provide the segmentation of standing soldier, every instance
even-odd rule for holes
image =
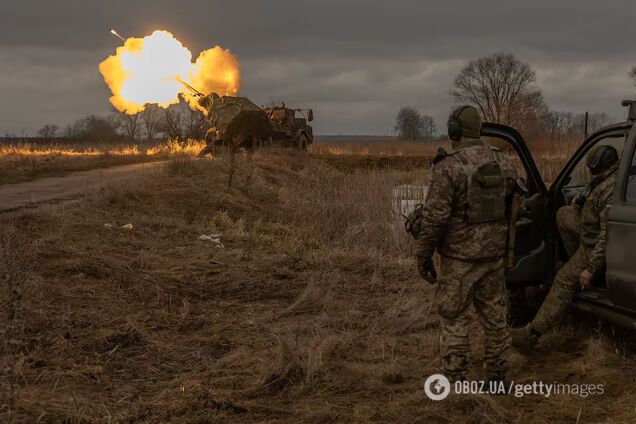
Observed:
[[[608,206],[613,196],[618,160],[617,151],[612,146],[602,145],[593,148],[587,156],[586,165],[594,177],[579,196],[574,199],[571,206],[564,206],[557,211],[557,225],[566,250],[570,257],[568,261],[558,272],[554,279],[551,289],[533,321],[523,329],[514,329],[512,333],[512,345],[524,351],[530,350],[536,343],[539,337],[554,325],[565,313],[574,295],[579,288],[591,288],[592,281],[602,279],[605,271],[606,227]]]
[[[507,197],[511,193],[516,175],[513,165],[498,149],[484,144],[480,139],[482,121],[477,110],[470,106],[462,106],[451,114],[448,121],[448,135],[452,142],[453,153],[447,154],[441,148],[433,162],[430,186],[422,213],[421,224],[417,238],[417,264],[421,276],[431,282],[433,272],[431,259],[436,249],[441,258],[441,272],[436,298],[441,322],[439,346],[441,361],[445,374],[451,381],[466,380],[470,345],[469,335],[470,329],[469,305],[473,304],[485,331],[485,366],[488,380],[504,380],[507,367],[507,355],[510,344],[510,335],[507,323],[507,310],[504,265],[508,224],[506,219]]]

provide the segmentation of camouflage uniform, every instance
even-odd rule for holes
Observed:
[[[506,358],[510,343],[506,315],[507,308],[503,259],[507,235],[507,223],[505,218],[495,222],[469,224],[465,217],[467,198],[467,177],[458,159],[452,155],[448,155],[433,166],[430,186],[425,203],[421,229],[417,238],[417,255],[419,263],[431,257],[436,248],[441,257],[441,275],[436,296],[441,323],[440,334],[440,355],[445,374],[452,379],[465,379],[470,348],[469,337],[470,326],[469,307],[472,302],[485,330],[485,363],[489,377],[502,376],[506,368]],[[454,146],[455,151],[460,150],[474,165],[492,161],[492,150],[477,138],[463,139]],[[511,162],[502,156],[501,163],[506,179],[506,191],[513,187],[509,179],[514,179],[515,171]]]
[[[580,215],[580,208],[575,205],[570,206],[563,206],[557,211],[556,218],[557,227],[567,253],[569,257],[572,257],[579,247]]]
[[[602,278],[605,271],[606,225],[608,212],[607,205],[611,202],[614,191],[616,171],[619,164],[615,164],[608,169],[596,176],[583,192],[582,196],[585,200],[583,206],[574,205],[561,208],[557,213],[557,223],[566,249],[571,256],[567,263],[558,271],[549,293],[529,328],[541,334],[548,330],[565,312],[575,293],[580,287],[579,275],[586,269],[593,275],[594,279]]]

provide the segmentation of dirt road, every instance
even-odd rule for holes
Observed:
[[[90,190],[94,190],[107,183],[123,179],[136,177],[161,168],[166,162],[151,162],[126,165],[76,172],[60,177],[49,177],[21,183],[0,185],[0,211],[12,210],[35,204],[46,202],[72,199],[81,196]]]

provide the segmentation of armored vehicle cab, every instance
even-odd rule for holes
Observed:
[[[304,151],[307,146],[313,142],[313,128],[307,123],[313,121],[313,111],[310,109],[293,109],[287,108],[283,102],[281,106],[268,107],[264,109],[272,125],[273,130],[272,135],[272,139],[274,143],[282,143],[288,146],[296,147]]]

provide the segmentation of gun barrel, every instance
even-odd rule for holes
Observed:
[[[177,78],[178,83],[179,82],[187,88],[197,97],[205,97],[205,95],[204,94],[197,90],[189,84],[184,81],[180,78]]]

